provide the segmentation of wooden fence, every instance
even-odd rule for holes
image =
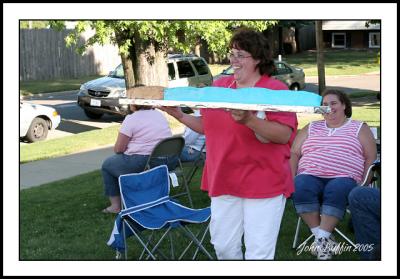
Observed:
[[[118,51],[116,46],[112,45],[101,46],[95,45],[87,50],[83,57],[76,52],[74,47],[67,47],[64,39],[71,30],[64,30],[59,32],[51,29],[20,29],[19,53],[20,81],[35,80],[69,79],[92,75],[105,74],[114,69],[121,61]],[[82,41],[86,39],[83,35]]]
[[[37,80],[71,79],[85,76],[106,74],[122,62],[116,46],[112,45],[101,46],[97,44],[89,48],[83,56],[77,54],[74,47],[67,47],[64,39],[71,30],[56,31],[51,29],[20,29],[19,55],[20,77],[20,81]],[[299,30],[299,47],[301,51],[307,50],[315,47],[315,33],[314,26],[307,26]],[[277,50],[278,40],[276,32],[271,35],[272,48]],[[204,44],[203,49],[199,52],[207,58],[211,55],[205,52],[206,44]],[[90,33],[82,35],[81,41],[88,39]],[[210,58],[209,63],[219,62]]]

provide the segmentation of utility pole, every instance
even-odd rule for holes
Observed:
[[[326,87],[325,80],[325,72],[324,57],[323,50],[324,52],[323,40],[322,25],[322,21],[318,20],[319,21],[315,21],[316,34],[316,38],[317,58],[318,80],[319,90],[319,95],[321,95],[323,91],[324,91]]]

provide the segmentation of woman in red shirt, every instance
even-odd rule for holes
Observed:
[[[211,199],[211,223],[210,227],[211,241],[214,246],[218,259],[243,259],[242,240],[243,234],[246,248],[244,259],[274,259],[275,248],[286,200],[294,190],[289,164],[290,146],[295,136],[297,128],[296,114],[287,112],[271,112],[259,113],[250,111],[215,109],[201,109],[201,118],[185,114],[178,108],[165,108],[164,110],[192,129],[206,135],[207,156],[202,179],[202,189],[208,192]],[[266,38],[261,33],[246,29],[236,31],[230,42],[230,62],[234,69],[233,76],[225,77],[214,82],[213,86],[234,88],[260,87],[277,90],[287,90],[287,85],[270,77],[275,67]]]

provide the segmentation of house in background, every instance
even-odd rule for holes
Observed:
[[[316,44],[315,39],[315,27],[313,21],[306,21],[302,20],[294,21],[290,21],[282,20],[280,24],[271,28],[267,30],[263,31],[263,33],[267,39],[273,52],[274,57],[276,57],[280,54],[284,54],[286,55],[308,50],[311,49],[315,49]]]
[[[279,54],[284,55],[288,55],[316,48],[315,33],[315,26],[314,21],[308,20],[280,20],[278,24],[262,32],[267,39],[273,53],[273,57],[277,58]],[[200,52],[196,54],[206,59],[209,64],[220,63],[224,63],[229,64],[229,59],[225,56],[218,57],[216,53],[209,52],[207,43],[203,39],[201,42]]]
[[[380,49],[380,24],[369,24],[368,28],[366,25],[366,20],[358,20],[356,21],[323,21],[322,25],[324,45],[325,48],[337,48],[368,49]]]

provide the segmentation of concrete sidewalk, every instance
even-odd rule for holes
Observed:
[[[114,154],[113,148],[114,144],[108,146],[87,151],[68,155],[56,158],[31,162],[23,164],[20,164],[20,190],[37,186],[47,183],[69,178],[96,170],[100,170],[103,162],[106,158]],[[172,135],[183,135],[183,126],[172,129]]]
[[[52,159],[43,160],[22,164],[20,164],[20,190],[68,178],[100,169],[104,159],[113,154],[113,145],[104,148],[68,155]]]

